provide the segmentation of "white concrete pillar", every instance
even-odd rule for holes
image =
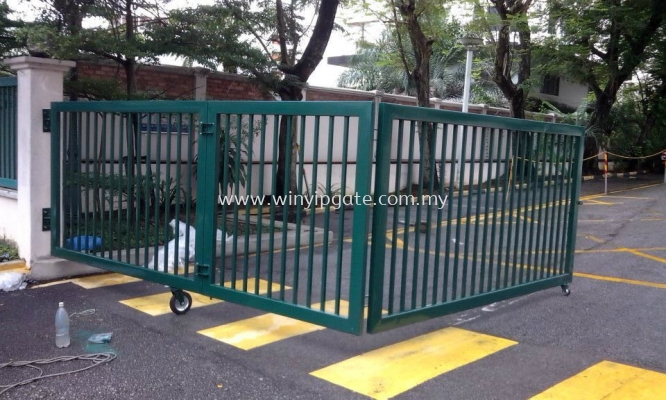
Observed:
[[[42,230],[42,209],[51,207],[51,151],[50,147],[51,135],[43,132],[42,110],[50,108],[51,102],[63,100],[63,76],[76,62],[23,56],[4,60],[5,64],[17,71],[18,82],[17,157],[18,164],[17,179],[18,212],[17,219],[21,225],[17,240],[20,254],[30,268],[37,260],[50,257],[50,232]]]
[[[194,73],[195,79],[195,86],[194,90],[195,94],[194,99],[197,100],[207,100],[207,77],[211,70],[204,68],[196,68]]]

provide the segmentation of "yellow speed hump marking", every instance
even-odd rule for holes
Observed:
[[[450,327],[371,351],[310,373],[314,376],[375,399],[387,399],[400,394],[444,373],[451,371],[517,344],[517,342],[471,331]]]
[[[589,400],[619,400],[630,399],[634,400],[643,399],[647,400],[666,399],[666,374],[608,361],[603,361],[562,382],[531,398],[535,400],[565,400],[569,399],[574,400],[584,399]]]

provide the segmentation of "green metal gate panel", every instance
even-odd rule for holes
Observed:
[[[584,130],[580,127],[385,104],[381,104],[379,110],[379,127],[375,182],[375,199],[386,198],[389,202],[378,202],[373,211],[369,298],[368,332],[376,332],[486,304],[562,284],[566,294],[572,274]]]
[[[0,78],[0,187],[15,189],[17,188],[17,126],[16,122],[17,116],[17,81],[16,77]]]
[[[368,102],[82,102],[54,103],[52,107],[53,178],[52,221],[53,255],[246,305],[351,333],[362,333],[369,211],[370,206],[355,206],[353,212],[329,203],[307,203],[317,195],[352,194],[370,196],[373,131],[373,105]],[[279,132],[292,132],[283,136],[287,146],[286,165],[292,165],[285,181],[277,183]],[[298,194],[290,205],[280,205],[274,195],[279,183],[286,194],[293,188]]]

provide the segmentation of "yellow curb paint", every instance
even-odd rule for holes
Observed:
[[[532,400],[550,400],[555,399],[559,400],[576,399],[598,400],[630,399],[634,400],[643,399],[647,400],[660,399],[666,399],[666,393],[664,389],[666,385],[666,374],[608,361],[603,361],[595,365],[533,397]]]
[[[208,337],[244,350],[249,350],[286,339],[325,329],[325,327],[271,313],[230,323],[198,331],[198,333]],[[345,318],[348,314],[349,303],[341,299],[340,304],[340,315]],[[334,313],[335,307],[335,299],[324,303],[326,312]],[[319,309],[319,304],[313,304],[311,309]]]
[[[387,399],[400,394],[438,376],[517,344],[518,342],[457,328],[450,327],[408,340],[371,351],[313,372],[311,375],[375,399]]]
[[[71,282],[86,289],[91,289],[122,284],[134,282],[141,281],[141,279],[125,275],[114,273],[104,274],[72,279]]]
[[[170,292],[156,294],[119,301],[123,304],[136,309],[152,316],[157,316],[170,313],[169,301],[172,295]],[[190,293],[193,300],[191,308],[196,308],[216,304],[222,302],[222,300],[216,299],[212,299],[207,296],[196,293]],[[268,287],[268,282],[260,279],[259,286],[259,294],[263,294],[267,293]],[[250,277],[247,281],[248,292],[254,292],[255,279]],[[242,288],[243,280],[236,280],[236,289]],[[274,291],[280,290],[280,285],[274,282],[272,286]],[[231,287],[231,282],[226,282],[224,287]],[[291,288],[285,287],[286,290]]]
[[[620,278],[608,276],[592,274],[578,272],[574,272],[572,276],[599,280],[619,283],[623,283],[642,286],[658,288],[662,289],[666,289],[666,283],[661,283]]]
[[[10,271],[17,272],[21,272],[30,271],[26,268],[26,264],[24,260],[12,260],[14,261],[9,261],[0,263],[0,272],[5,272]]]

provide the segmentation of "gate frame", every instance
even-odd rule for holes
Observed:
[[[372,151],[364,152],[359,149],[372,149],[374,141],[374,102],[299,102],[299,108],[293,107],[297,102],[249,101],[107,101],[103,102],[55,102],[51,104],[51,210],[51,255],[169,286],[176,297],[180,290],[186,290],[298,319],[337,330],[358,335],[363,334],[366,276],[367,272],[369,205],[356,206],[352,222],[352,239],[348,316],[344,317],[296,304],[292,304],[214,284],[215,275],[209,272],[215,266],[216,204],[219,189],[217,183],[218,168],[197,168],[197,213],[195,226],[198,233],[195,239],[195,263],[192,278],[173,275],[113,260],[106,259],[60,247],[61,223],[62,179],[61,112],[156,113],[187,113],[199,115],[198,141],[199,145],[199,163],[203,165],[216,165],[219,157],[219,137],[213,133],[219,130],[218,115],[223,114],[258,114],[302,116],[329,116],[358,118],[358,152],[356,164],[356,192],[362,196],[370,193],[372,166]],[[341,235],[338,240],[345,240]]]
[[[383,314],[384,279],[385,269],[387,218],[388,205],[376,204],[373,213],[372,239],[370,260],[369,297],[367,328],[367,333],[375,333],[477,307],[495,302],[557,286],[562,286],[564,293],[568,294],[566,287],[572,280],[577,225],[578,205],[581,181],[580,176],[567,194],[572,204],[569,217],[564,274],[469,297],[388,315]],[[375,185],[375,196],[388,194],[391,149],[394,120],[417,120],[431,122],[446,117],[446,124],[489,127],[511,131],[537,131],[545,133],[557,133],[573,136],[575,140],[573,146],[577,148],[572,168],[574,176],[579,176],[583,158],[584,128],[570,125],[521,120],[502,117],[471,114],[383,103],[379,105]]]

